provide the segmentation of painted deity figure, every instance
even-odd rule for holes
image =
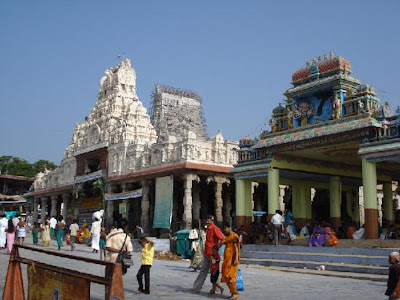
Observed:
[[[293,127],[293,113],[292,108],[289,104],[289,106],[287,106],[287,115],[288,129],[294,128]]]
[[[358,112],[359,114],[364,113],[365,113],[364,107],[364,103],[360,100],[358,102]]]
[[[273,117],[272,117],[269,122],[271,127],[271,132],[274,133],[276,132],[277,128],[276,123],[276,119]]]
[[[332,115],[333,119],[339,119],[341,116],[342,104],[338,94],[336,93],[335,92],[333,103],[332,105],[333,113]]]

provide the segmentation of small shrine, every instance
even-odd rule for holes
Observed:
[[[352,223],[365,224],[367,238],[378,238],[378,221],[385,225],[395,223],[394,199],[398,182],[400,178],[400,141],[399,136],[400,110],[393,111],[388,102],[379,99],[372,85],[362,83],[352,75],[351,63],[343,57],[336,57],[331,53],[306,62],[306,66],[292,73],[291,87],[284,92],[285,99],[273,109],[269,123],[269,128],[253,140],[247,137],[240,141],[239,160],[233,171],[236,182],[236,212],[238,224],[249,224],[254,218],[249,207],[253,206],[256,211],[266,211],[268,218],[272,216],[276,209],[291,209],[294,213],[299,227],[316,220],[329,222],[336,229],[343,223]],[[257,189],[249,193],[256,182]]]

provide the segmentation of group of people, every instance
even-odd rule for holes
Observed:
[[[16,243],[23,246],[26,235],[26,232],[30,229],[28,225],[22,217],[17,214],[13,217],[8,219],[5,214],[0,214],[0,249],[7,249],[7,254],[11,254],[13,246]]]
[[[239,296],[236,286],[237,274],[239,266],[240,250],[240,246],[239,235],[233,231],[229,223],[224,224],[223,231],[214,224],[214,217],[210,214],[205,221],[204,230],[199,229],[195,229],[191,231],[189,238],[192,242],[193,249],[194,253],[190,267],[195,271],[200,270],[191,290],[194,292],[199,293],[209,273],[210,273],[210,280],[212,284],[212,288],[208,294],[213,295],[218,291],[222,294],[224,289],[219,283],[219,275],[221,275],[221,282],[226,283],[230,291],[230,299],[237,299]],[[220,257],[220,248],[224,246],[223,258]],[[222,266],[220,269],[220,262],[222,259]],[[195,231],[197,231],[197,237],[196,235]]]

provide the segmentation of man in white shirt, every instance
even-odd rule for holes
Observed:
[[[50,220],[50,231],[51,237],[55,237],[55,229],[57,222],[56,218],[53,215]]]
[[[276,214],[271,218],[271,223],[273,224],[274,228],[274,235],[275,245],[279,246],[279,242],[283,227],[283,224],[284,220],[282,216],[282,211],[278,210],[276,210]]]
[[[70,232],[70,240],[71,250],[72,252],[75,248],[75,244],[77,233],[79,229],[79,224],[78,226],[77,221],[78,220],[74,219],[72,224],[71,224],[69,228]]]

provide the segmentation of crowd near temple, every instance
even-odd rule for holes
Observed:
[[[123,59],[117,66],[107,69],[100,81],[97,102],[82,123],[78,123],[58,169],[37,174],[28,197],[34,200],[25,209],[32,214],[34,222],[43,222],[47,216],[62,217],[66,220],[78,219],[79,225],[92,222],[92,213],[104,209],[105,228],[110,229],[116,220],[126,219],[132,232],[138,224],[147,234],[157,236],[164,232],[173,232],[198,226],[209,215],[214,215],[216,224],[232,223],[234,229],[242,228],[248,237],[246,242],[256,242],[255,233],[267,229],[272,217],[279,211],[295,216],[288,222],[298,231],[307,225],[311,232],[314,225],[325,223],[336,232],[352,226],[364,229],[363,239],[378,239],[385,229],[392,228],[395,233],[400,224],[398,186],[400,178],[400,109],[391,107],[388,99],[379,99],[372,85],[364,83],[352,75],[352,67],[348,60],[330,53],[307,62],[303,68],[294,72],[287,90],[283,92],[284,100],[264,99],[277,104],[270,114],[269,126],[256,137],[244,137],[239,141],[228,140],[219,130],[209,135],[203,110],[203,99],[196,91],[155,84],[149,109],[145,108],[136,93],[136,74],[129,59]]]

